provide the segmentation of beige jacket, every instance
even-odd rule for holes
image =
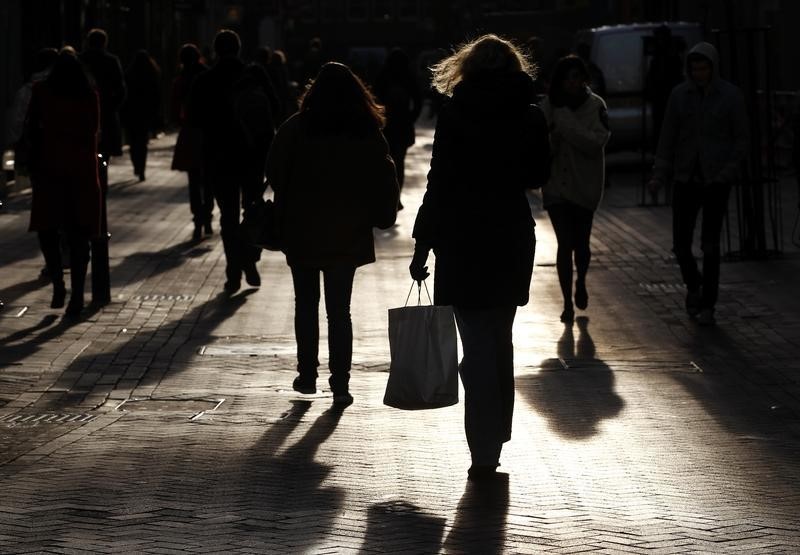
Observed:
[[[551,147],[553,154],[550,179],[543,189],[543,197],[545,208],[550,205],[565,202],[571,202],[593,211],[596,210],[602,198],[604,182],[604,148],[611,135],[608,126],[607,109],[604,100],[591,92],[586,101],[574,111],[567,107],[553,107],[547,98],[542,101],[541,106],[550,129]]]

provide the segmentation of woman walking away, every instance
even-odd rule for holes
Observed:
[[[584,310],[589,306],[586,279],[591,256],[590,244],[593,216],[602,198],[604,178],[604,148],[610,137],[606,105],[604,101],[589,89],[590,76],[584,62],[578,56],[570,55],[560,59],[555,66],[548,96],[541,103],[549,127],[553,154],[551,178],[543,189],[544,206],[548,213],[557,238],[557,271],[564,302],[561,322],[572,323],[574,319],[574,307]],[[575,283],[574,306],[572,297],[573,255],[577,277]]]
[[[453,305],[463,349],[460,373],[465,392],[465,429],[472,460],[468,475],[473,480],[494,478],[503,443],[510,439],[514,400],[514,378],[512,328],[517,308],[528,303],[535,247],[534,223],[525,190],[538,187],[546,181],[549,168],[549,148],[545,120],[538,108],[528,104],[533,95],[532,67],[515,45],[495,35],[486,35],[468,43],[433,67],[433,86],[448,98],[441,111],[437,123],[426,192],[412,232],[417,244],[409,270],[413,279],[420,281],[429,276],[425,264],[431,248],[436,256],[434,295],[436,305]]]
[[[40,245],[53,285],[52,308],[63,308],[66,295],[59,242],[59,231],[65,234],[70,248],[71,295],[66,310],[67,317],[78,317],[84,305],[84,287],[89,257],[89,241],[100,234],[102,202],[97,163],[98,147],[99,105],[98,96],[71,47],[65,47],[60,53],[49,76],[45,80],[34,83],[25,132],[29,138],[29,165],[33,185],[30,230],[38,233]]]
[[[160,116],[160,90],[159,85],[161,73],[159,67],[146,50],[138,50],[125,76],[128,89],[127,96],[122,108],[122,117],[125,127],[129,144],[129,152],[134,171],[140,181],[144,182],[150,135],[156,130]]]
[[[389,53],[385,64],[378,77],[375,89],[378,99],[385,108],[386,124],[384,131],[396,169],[399,185],[402,193],[404,178],[405,155],[408,149],[415,141],[415,122],[422,108],[422,98],[415,78],[409,66],[408,57],[403,50],[396,48]],[[401,201],[399,208],[404,208]]]
[[[284,252],[292,273],[295,293],[295,329],[298,358],[298,375],[293,384],[294,390],[307,394],[315,393],[318,374],[320,273],[324,280],[324,293],[328,321],[329,383],[336,404],[346,405],[352,402],[349,387],[352,352],[351,293],[356,268],[375,261],[372,227],[387,228],[395,223],[399,192],[393,163],[381,130],[384,121],[381,108],[361,81],[347,66],[337,63],[326,63],[301,97],[300,110],[280,127],[272,143],[267,160],[267,182],[275,191],[277,210],[283,217]]]
[[[200,240],[204,233],[209,236],[212,232],[212,215],[214,204],[213,190],[209,182],[205,179],[203,171],[202,142],[201,130],[189,115],[189,101],[191,88],[196,77],[208,69],[201,59],[201,53],[196,45],[189,43],[182,46],[179,52],[180,72],[173,82],[171,106],[173,119],[180,127],[172,161],[171,170],[187,171],[190,207],[194,224],[192,239],[196,241]]]

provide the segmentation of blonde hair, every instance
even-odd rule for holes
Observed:
[[[452,96],[455,86],[463,80],[477,73],[486,71],[503,72],[524,72],[535,77],[536,66],[530,62],[521,49],[511,41],[494,34],[487,34],[459,46],[455,52],[446,58],[431,66],[432,78],[432,86],[439,92],[447,96]]]

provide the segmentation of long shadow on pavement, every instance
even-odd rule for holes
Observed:
[[[443,544],[444,551],[448,553],[457,553],[491,555],[505,552],[506,526],[509,503],[509,486],[508,475],[498,472],[498,478],[488,482],[468,482],[457,508],[454,523]]]
[[[578,330],[577,341],[571,324],[566,325],[557,345],[557,357],[543,361],[540,372],[535,375],[524,376],[517,379],[517,388],[536,411],[547,418],[551,429],[562,437],[574,440],[588,439],[599,432],[599,425],[603,420],[617,416],[624,406],[624,401],[614,390],[615,379],[612,370],[601,360],[596,357],[595,344],[589,332],[587,317],[579,317],[575,320]]]
[[[361,547],[360,553],[399,552],[412,549],[409,540],[413,538],[413,551],[419,553],[434,553],[438,552],[442,543],[446,519],[423,513],[421,508],[411,503],[401,500],[392,500],[373,504],[369,507],[367,515],[367,528],[364,542]]]

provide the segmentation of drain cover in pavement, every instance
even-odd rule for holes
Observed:
[[[296,356],[297,348],[294,342],[288,343],[282,344],[269,344],[265,343],[247,344],[208,345],[200,348],[198,352],[200,355],[215,356]]]
[[[95,418],[97,415],[81,414],[53,413],[36,413],[34,414],[18,414],[10,415],[0,418],[0,423],[10,426],[18,426],[22,425],[31,426],[35,426],[45,424],[55,424],[84,423]]]

